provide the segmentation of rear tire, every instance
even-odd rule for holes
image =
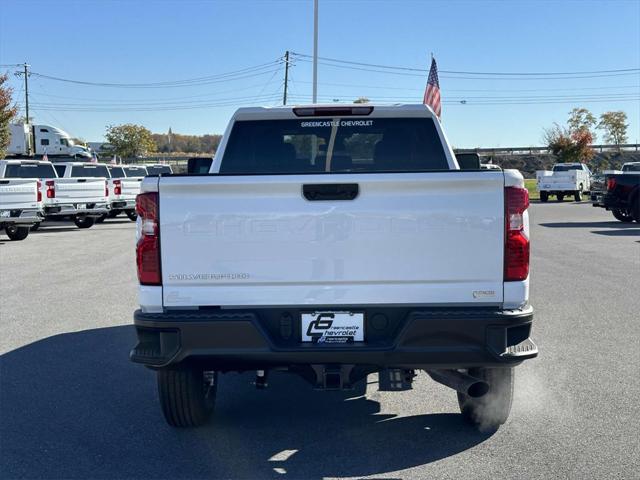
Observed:
[[[137,221],[137,214],[135,210],[127,210],[126,213],[127,217],[132,221]]]
[[[494,432],[508,419],[512,404],[515,376],[513,367],[506,368],[481,368],[469,369],[469,375],[486,381],[490,386],[489,392],[480,398],[473,398],[458,392],[458,401],[463,418],[481,432]]]
[[[548,199],[549,196],[547,192],[540,192],[540,198],[541,202],[545,203],[549,200]]]
[[[74,218],[74,222],[77,227],[81,229],[84,229],[92,227],[94,225],[95,221],[94,217],[82,216],[75,216]]]
[[[209,420],[213,412],[217,390],[218,377],[217,372],[213,372],[212,384],[206,380],[202,368],[180,366],[157,370],[157,376],[158,392],[162,411],[166,421],[170,426],[183,428],[201,426]]]
[[[107,214],[109,218],[114,218],[118,216],[120,212],[120,210],[110,210],[108,214]]]
[[[28,235],[31,227],[26,227],[13,225],[5,226],[6,233],[10,240],[15,241],[19,241],[24,240]]]
[[[557,201],[559,202],[563,202],[564,200],[564,194],[558,194],[556,195],[557,197]]]
[[[40,225],[40,223],[36,223],[30,227],[30,231],[37,231],[39,229]]]
[[[634,219],[637,223],[640,223],[640,195],[636,195],[631,201],[632,205],[631,212]]]
[[[580,184],[579,189],[579,190],[574,193],[574,200],[575,202],[579,202],[582,201],[583,197],[582,192],[583,194],[583,188],[584,188],[582,184]]]
[[[629,212],[617,209],[612,209],[611,211],[614,217],[618,220],[622,222],[627,223],[632,222],[634,219],[632,215]]]

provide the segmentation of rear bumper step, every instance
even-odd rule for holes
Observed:
[[[486,308],[468,309],[454,309],[411,307],[364,308],[348,307],[343,309],[365,311],[365,342],[341,344],[317,344],[301,342],[299,308],[271,308],[244,310],[174,311],[163,313],[145,313],[139,310],[134,313],[134,321],[139,342],[130,353],[131,361],[159,368],[186,361],[201,361],[216,370],[245,370],[302,365],[367,365],[379,369],[385,368],[448,369],[488,366],[509,366],[537,356],[538,351],[530,336],[533,313],[531,306],[521,310],[498,311]],[[314,307],[315,310],[333,310],[328,307]]]

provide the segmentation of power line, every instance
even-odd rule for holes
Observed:
[[[439,73],[461,74],[468,75],[484,75],[507,76],[539,76],[562,75],[594,74],[632,72],[639,72],[640,68],[627,68],[625,69],[601,70],[584,71],[562,72],[488,72],[466,71],[445,70],[439,69]],[[318,57],[320,60],[338,63],[386,69],[421,72],[427,74],[429,69],[398,66],[394,66],[351,61],[326,57]],[[313,58],[309,55],[292,52],[290,54],[305,58]]]
[[[551,91],[564,91],[587,90],[601,90],[633,88],[640,91],[640,84],[636,85],[623,85],[594,87],[550,88],[516,89],[505,89],[501,88],[483,89],[450,89],[441,85],[441,90],[446,93],[465,92],[528,92]],[[424,88],[416,88],[398,87],[379,85],[373,85],[346,83],[320,82],[319,85],[326,86],[335,86],[352,88],[356,88],[360,90],[365,89],[376,89],[424,92]],[[299,83],[310,84],[310,81],[299,81]]]
[[[515,77],[501,77],[493,76],[485,77],[454,75],[438,75],[442,78],[466,80],[521,80],[567,80],[591,78],[619,77],[621,76],[640,75],[640,69],[630,69],[633,71],[625,71],[621,73],[608,73],[588,75],[562,76],[549,76],[535,77],[531,76]],[[363,71],[376,73],[389,74],[399,76],[419,77],[424,79],[424,74],[410,73],[399,71],[377,69],[329,63],[325,61],[320,61],[319,64],[329,67],[342,69]],[[311,61],[300,58],[299,60],[308,63]]]
[[[143,83],[118,83],[96,82],[57,77],[32,71],[33,75],[44,79],[68,83],[90,86],[94,86],[118,88],[168,88],[201,85],[205,85],[213,83],[218,83],[269,74],[278,70],[280,66],[283,62],[281,58],[270,62],[229,72],[219,74],[180,80],[159,82]]]

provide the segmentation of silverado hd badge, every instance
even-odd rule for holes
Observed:
[[[301,314],[302,338],[302,342],[325,343],[347,343],[360,342],[364,341],[364,314],[360,312],[311,312]]]

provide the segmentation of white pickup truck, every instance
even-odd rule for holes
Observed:
[[[71,216],[78,228],[90,228],[95,222],[96,218],[108,213],[109,209],[108,196],[109,198],[108,185],[109,172],[106,165],[84,162],[64,162],[54,164],[58,177],[44,181],[44,192],[43,198],[44,206],[44,212],[47,217],[66,216]]]
[[[135,203],[136,197],[140,192],[142,179],[148,174],[145,166],[137,165],[118,165],[116,166],[109,166],[109,170],[111,177],[109,181],[109,193],[110,211],[108,216],[113,218],[123,212],[127,215],[130,220],[134,221],[138,218],[135,209]]]
[[[547,202],[550,195],[555,195],[558,201],[562,202],[565,196],[573,196],[576,202],[582,201],[583,193],[590,191],[592,174],[587,165],[582,163],[558,163],[553,166],[552,171],[542,170],[536,172],[537,188],[540,193],[540,198],[541,202]]]
[[[0,229],[4,229],[8,237],[12,240],[24,240],[28,235],[31,227],[42,221],[40,181],[38,179],[39,162],[24,162],[17,160],[0,160]]]
[[[157,370],[160,403],[166,420],[172,426],[193,426],[205,423],[212,413],[219,372],[256,371],[256,387],[266,387],[269,371],[288,371],[299,375],[318,389],[346,389],[377,371],[381,390],[409,390],[416,370],[424,370],[435,380],[456,390],[463,417],[480,429],[495,429],[508,419],[512,398],[515,366],[537,355],[537,347],[530,339],[533,311],[529,303],[529,245],[528,194],[521,174],[514,170],[461,171],[438,121],[426,105],[241,108],[232,118],[208,175],[174,175],[145,178],[138,198],[137,259],[140,307],[133,316],[138,338],[130,359]]]

